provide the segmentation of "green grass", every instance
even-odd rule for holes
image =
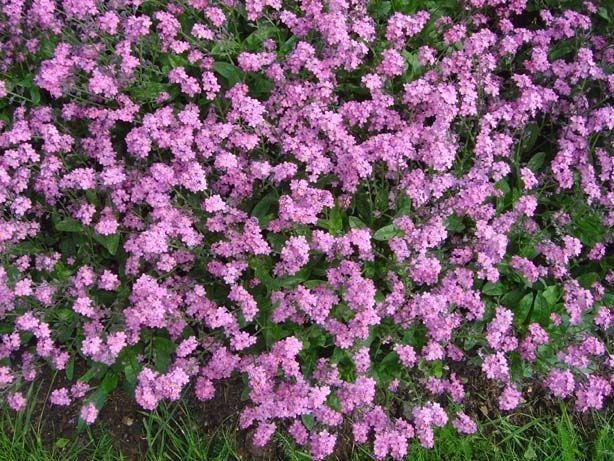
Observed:
[[[595,413],[583,424],[573,420],[562,406],[559,414],[539,417],[515,414],[513,418],[525,420],[525,424],[514,424],[511,416],[502,416],[482,422],[476,435],[460,436],[449,426],[437,432],[435,449],[427,450],[414,443],[410,447],[407,459],[414,461],[464,460],[507,461],[513,460],[562,461],[604,461],[614,459],[614,415],[605,416]],[[205,428],[191,413],[184,402],[171,405],[164,405],[154,412],[140,414],[144,445],[150,448],[135,459],[152,461],[197,461],[250,460],[254,458],[245,448],[241,449],[238,438],[246,436],[229,419],[216,428]],[[41,435],[45,424],[30,405],[24,412],[16,414],[4,409],[0,411],[0,461],[71,461],[75,460],[110,461],[134,459],[123,455],[114,442],[112,433],[96,425],[68,438],[61,438],[45,444]],[[275,439],[277,458],[292,461],[307,461],[311,458],[304,449],[297,448],[289,437],[278,435]],[[350,461],[366,461],[372,459],[368,447],[354,447]],[[29,401],[35,401],[36,395],[31,395]]]
[[[501,461],[514,460],[565,461],[588,460],[610,460],[614,458],[614,431],[612,417],[608,419],[598,414],[593,415],[594,429],[589,429],[573,423],[565,410],[561,414],[536,418],[526,415],[527,422],[521,425],[512,423],[509,416],[501,416],[480,425],[478,433],[467,437],[459,437],[449,426],[440,431],[434,450],[428,450],[415,446],[411,448],[409,458],[416,461],[437,460],[492,460]]]
[[[153,448],[146,453],[145,458],[150,461],[195,460],[206,460],[219,461],[235,459],[242,459],[236,448],[237,444],[234,434],[239,430],[227,422],[206,435],[196,419],[191,416],[189,410],[183,402],[173,405],[162,405],[155,412],[143,414],[143,432],[148,446]]]

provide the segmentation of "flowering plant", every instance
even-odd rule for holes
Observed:
[[[478,376],[498,388],[495,403],[504,412],[521,404],[527,384],[541,383],[553,398],[570,399],[579,411],[602,408],[612,392],[612,256],[605,253],[612,239],[614,166],[611,151],[614,52],[607,40],[612,9],[590,1],[222,0],[61,0],[0,0],[0,203],[0,396],[17,412],[25,406],[23,390],[46,367],[63,371],[72,386],[55,389],[49,398],[55,406],[81,401],[81,422],[93,423],[107,395],[121,384],[147,411],[192,391],[202,401],[213,398],[219,381],[242,377],[245,388],[239,426],[254,429],[253,443],[264,446],[276,431],[286,431],[317,460],[332,454],[340,428],[347,422],[357,443],[371,442],[375,458],[404,458],[410,439],[432,448],[435,429],[449,424],[460,433],[474,433],[477,424],[465,406],[471,397],[467,381]],[[77,377],[75,363],[87,363],[87,372]]]

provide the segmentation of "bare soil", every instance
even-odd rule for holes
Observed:
[[[187,402],[186,408],[205,436],[213,435],[222,424],[235,431],[238,452],[244,459],[256,461],[285,460],[282,448],[273,444],[263,448],[254,447],[251,441],[253,431],[238,430],[237,419],[244,402],[240,401],[242,386],[240,382],[229,381],[218,384],[216,395],[213,399],[204,403],[192,398]],[[114,446],[129,460],[143,460],[148,449],[143,427],[144,411],[119,387],[109,395],[92,430],[96,433],[101,431],[111,436]],[[52,375],[44,375],[39,378],[41,384],[32,421],[40,427],[42,440],[50,448],[60,439],[70,439],[73,443],[86,442],[86,435],[77,431],[77,425],[80,403],[74,403],[67,407],[52,406],[47,401],[49,393],[55,388],[71,385],[59,373],[54,381]],[[501,389],[491,381],[475,373],[464,373],[462,368],[456,371],[458,376],[465,384],[467,394],[465,402],[465,412],[477,420],[496,417],[499,413],[496,402]],[[511,421],[516,424],[522,424],[532,417],[560,413],[559,404],[550,398],[541,384],[537,383],[532,388],[524,389],[527,401],[520,411],[511,413]],[[339,430],[338,444],[333,457],[336,461],[350,460],[353,447],[350,423],[345,423]],[[590,430],[591,421],[588,415],[572,413],[572,418]],[[179,419],[183,414],[183,407],[178,407],[175,414]]]

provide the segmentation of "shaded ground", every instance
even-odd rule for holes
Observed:
[[[271,444],[264,448],[254,447],[251,442],[252,431],[239,430],[237,426],[238,414],[243,405],[241,398],[242,382],[225,382],[218,385],[215,399],[202,403],[191,397],[184,405],[173,406],[172,413],[176,421],[190,420],[205,439],[214,437],[223,426],[233,434],[237,455],[244,459],[257,461],[289,459],[279,444]],[[92,429],[94,435],[106,433],[114,446],[127,460],[144,460],[148,451],[148,441],[145,435],[145,424],[149,415],[140,409],[131,397],[118,389],[109,395],[96,423]],[[48,395],[52,389],[70,384],[59,373],[54,380],[52,375],[42,375],[31,422],[40,429],[40,436],[45,446],[52,447],[62,441],[73,443],[85,443],[90,435],[76,430],[80,405],[75,403],[67,407],[53,406],[47,403]],[[483,421],[499,416],[495,401],[501,390],[497,385],[478,374],[465,373],[460,368],[456,373],[465,384],[467,393],[465,412],[477,420]],[[532,389],[525,389],[528,402],[517,412],[513,412],[508,419],[513,423],[520,426],[528,423],[531,419],[561,413],[560,404],[549,398],[542,386],[536,384]],[[350,460],[355,449],[351,437],[351,426],[347,423],[339,429],[338,446],[332,458],[338,461]],[[588,434],[599,431],[594,427],[594,420],[587,414],[572,413],[571,418]],[[235,459],[232,455],[223,459]]]

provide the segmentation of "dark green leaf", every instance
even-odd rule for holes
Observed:
[[[495,282],[497,283],[486,283],[482,288],[482,292],[485,294],[493,296],[503,295],[505,291],[505,289],[504,285],[500,282]]]
[[[329,211],[328,228],[329,232],[335,235],[339,234],[343,229],[343,217],[344,213],[337,205]]]
[[[393,223],[383,227],[377,230],[373,235],[373,239],[380,241],[386,241],[400,234],[400,232]]]
[[[72,381],[74,376],[74,356],[68,360],[68,361],[65,368],[65,374],[68,381]]]
[[[549,306],[553,306],[557,303],[561,296],[561,288],[556,285],[546,287],[541,294],[544,299],[545,299]]]
[[[391,379],[399,377],[403,368],[402,364],[400,363],[399,358],[396,352],[390,351],[375,366],[375,376],[377,380],[383,383],[388,383]]]
[[[540,131],[538,125],[535,123],[529,123],[526,127],[524,131],[523,136],[520,147],[522,153],[528,152],[532,149],[535,144],[538,137]]]
[[[152,339],[152,344],[154,355],[154,361],[156,369],[160,372],[166,372],[171,362],[171,355],[175,352],[176,344],[168,338],[161,336],[157,336]]]
[[[463,223],[462,218],[459,217],[455,215],[451,215],[446,218],[445,224],[447,230],[454,233],[455,232],[460,232],[464,230],[465,229],[465,225]]]
[[[252,51],[260,51],[259,49],[265,39],[278,36],[281,32],[279,28],[271,25],[272,26],[260,26],[245,39],[245,45]]]
[[[354,216],[350,216],[348,219],[350,228],[363,228],[368,226],[361,220],[361,219]]]
[[[602,6],[603,7],[598,7],[597,12],[598,15],[604,19],[609,23],[610,21],[609,14],[607,8]]]
[[[120,234],[118,233],[110,235],[103,235],[95,233],[93,235],[94,240],[95,240],[106,248],[109,253],[114,256],[116,254],[119,247],[120,239]]]
[[[107,395],[114,390],[117,386],[118,382],[118,375],[112,372],[107,372],[99,388],[103,394]]]
[[[578,276],[576,278],[579,284],[584,288],[588,289],[592,286],[594,282],[598,281],[600,278],[599,274],[595,272],[590,272]]]
[[[545,155],[546,156],[544,152],[537,152],[527,163],[527,167],[534,172],[538,172],[544,163],[545,159]]]
[[[524,291],[520,289],[515,289],[505,294],[501,299],[501,304],[511,309],[515,308],[520,300],[524,295]]]
[[[527,293],[520,301],[515,309],[513,309],[514,319],[517,325],[522,325],[526,320],[531,310],[534,301],[534,297],[533,293]]]
[[[529,322],[536,322],[544,326],[547,326],[549,322],[549,316],[551,311],[549,307],[548,301],[540,294],[536,295],[532,311],[531,312]]]
[[[225,79],[227,84],[231,87],[242,80],[243,76],[243,72],[236,66],[228,62],[218,61],[213,64],[213,70],[220,75]]]
[[[83,232],[83,227],[80,222],[74,219],[70,218],[67,218],[55,223],[55,229],[62,232]]]
[[[259,199],[261,200],[252,208],[251,214],[252,216],[257,218],[261,222],[267,214],[272,204],[277,201],[276,195],[272,192]]]
[[[312,430],[314,428],[315,424],[315,419],[313,415],[309,414],[303,414],[301,417],[302,422],[304,425],[308,430]]]

